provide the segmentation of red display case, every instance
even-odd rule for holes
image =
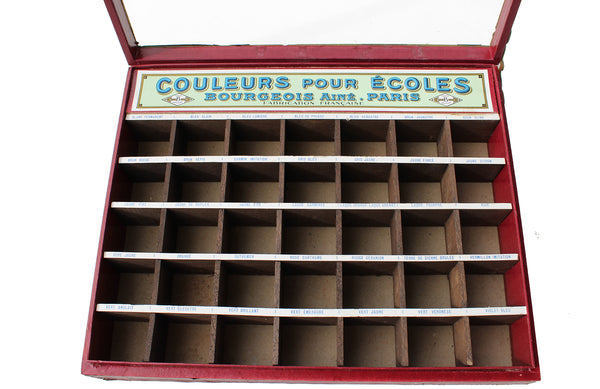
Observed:
[[[104,1],[130,66],[112,163],[96,265],[81,373],[111,379],[356,383],[504,383],[537,381],[540,376],[517,194],[504,109],[499,67],[520,1],[505,0],[477,6],[468,1],[380,2],[376,4],[309,2],[291,12],[267,1],[216,5],[193,11],[190,1],[180,6],[130,0]],[[319,29],[334,19],[345,20],[332,42],[320,41],[326,32],[306,38],[314,13]],[[297,26],[285,18],[297,11],[303,21]],[[225,37],[226,30],[238,31],[236,39]],[[262,37],[266,28],[274,38]]]

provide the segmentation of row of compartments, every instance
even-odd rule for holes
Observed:
[[[136,315],[122,315],[99,313],[92,342],[91,359],[119,361],[174,363],[254,365],[271,366],[422,367],[487,366],[517,366],[525,364],[512,353],[511,340],[526,335],[519,327],[524,318],[497,319],[468,317],[441,320],[404,318],[338,318],[326,319],[220,316]]]
[[[253,155],[333,155],[366,156],[495,157],[496,152],[490,152],[488,141],[498,125],[498,121],[455,121],[347,120],[237,120],[139,121],[125,121],[122,130],[118,156]]]
[[[269,308],[352,309],[373,308],[405,308],[501,307],[517,305],[523,301],[513,299],[506,291],[506,284],[510,285],[518,268],[513,269],[517,261],[461,262],[338,262],[308,261],[193,260],[104,259],[99,277],[98,303],[244,307]]]
[[[516,253],[514,243],[517,238],[501,239],[500,231],[504,225],[511,227],[515,212],[508,209],[444,210],[437,209],[385,210],[261,209],[208,209],[110,208],[107,217],[107,227],[105,232],[104,251],[128,252],[285,254],[310,255],[401,255],[479,254]]]
[[[225,201],[238,202],[353,203],[432,202],[494,203],[497,177],[503,177],[504,165],[472,164],[459,165],[437,164],[347,163],[280,163],[229,162],[225,163],[186,163],[118,164],[115,170],[112,201],[128,201],[221,202]]]

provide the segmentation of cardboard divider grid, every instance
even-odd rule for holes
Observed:
[[[108,211],[104,252],[181,253],[178,259],[103,258],[99,271],[97,304],[138,304],[201,307],[277,308],[304,310],[405,308],[432,309],[491,307],[495,309],[526,304],[518,299],[520,261],[466,261],[453,259],[464,254],[517,254],[517,245],[505,230],[514,228],[512,210],[496,213],[481,209],[381,209],[377,204],[426,203],[498,203],[505,167],[477,163],[477,158],[504,158],[496,149],[498,121],[320,120],[176,120],[172,121],[126,121],[119,142],[118,157],[185,156],[305,156],[309,159],[286,162],[234,160],[206,162],[117,163],[109,200],[139,204],[188,202],[193,203],[366,204],[365,209],[325,208],[196,207],[192,208],[113,207]],[[181,363],[301,366],[417,367],[452,366],[518,366],[530,364],[532,356],[515,345],[518,339],[528,336],[525,316],[508,318],[459,316],[455,317],[417,316],[316,317],[302,314],[290,317],[206,314],[194,315],[120,312],[117,308],[114,312],[96,312],[89,356],[98,360]],[[434,158],[425,163],[314,162],[317,156],[403,157]],[[442,261],[382,261],[382,257],[403,255],[444,256]],[[474,157],[475,163],[436,163],[436,157]],[[288,255],[288,260],[257,260],[243,255]],[[336,255],[339,261],[305,260],[301,257]],[[240,254],[239,258],[209,258],[209,254]],[[185,254],[207,254],[204,260],[185,258]],[[343,258],[363,255],[372,259],[347,261]],[[488,152],[490,138],[496,143]]]

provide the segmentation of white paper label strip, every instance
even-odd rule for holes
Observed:
[[[509,203],[250,203],[228,202],[112,202],[111,206],[114,208],[129,209],[281,209],[285,210],[304,209],[335,210],[339,209],[346,210],[412,210],[416,209],[431,210],[511,210],[513,206]]]
[[[322,318],[343,317],[405,317],[424,318],[431,317],[435,318],[454,317],[509,316],[522,316],[527,314],[526,306],[496,307],[472,308],[375,308],[353,309],[314,309],[292,308],[268,308],[246,307],[200,306],[147,305],[113,304],[97,304],[97,312],[130,313],[188,314],[195,315],[223,315],[273,317],[318,317]]]
[[[452,255],[303,255],[281,254],[230,254],[198,253],[166,253],[144,252],[111,252],[104,252],[104,258],[109,259],[170,260],[238,260],[261,261],[293,261],[348,262],[363,262],[367,261],[378,262],[451,262],[455,261],[472,262],[501,261],[518,261],[518,254],[484,254],[478,255],[474,254]]]
[[[385,163],[410,164],[472,164],[501,165],[505,164],[505,158],[475,158],[453,157],[365,157],[343,156],[157,156],[153,157],[119,157],[119,164],[184,163],[227,163],[236,162],[267,163],[295,163],[299,162],[306,163]]]
[[[358,120],[499,120],[500,116],[496,113],[467,114],[463,113],[391,113],[371,112],[367,113],[349,112],[335,113],[337,112],[317,112],[308,113],[294,112],[277,112],[253,113],[249,112],[239,113],[222,113],[212,112],[196,113],[192,112],[170,113],[161,113],[157,112],[149,113],[128,113],[125,120],[219,120],[234,119],[252,120],[275,119],[296,119],[294,120],[323,119]]]

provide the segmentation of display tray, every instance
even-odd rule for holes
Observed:
[[[496,120],[226,120],[125,120],[118,137],[103,231],[84,370],[87,374],[115,378],[149,378],[263,381],[375,382],[456,381],[531,381],[538,376],[517,205],[504,124]]]

